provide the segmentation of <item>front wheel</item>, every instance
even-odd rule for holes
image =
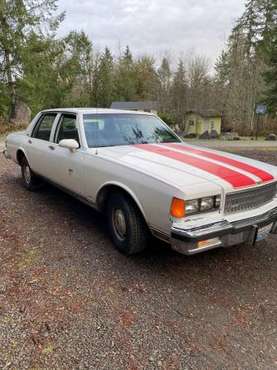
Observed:
[[[26,157],[24,157],[21,162],[21,171],[24,187],[30,191],[34,191],[38,189],[41,185],[41,180],[35,175],[31,169],[27,160]]]
[[[122,253],[126,255],[130,255],[138,253],[146,249],[149,233],[147,226],[139,210],[132,200],[123,194],[118,193],[110,196],[108,203],[107,212],[109,231],[113,242],[116,248]]]

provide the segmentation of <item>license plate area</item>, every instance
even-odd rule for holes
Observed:
[[[269,235],[272,229],[273,225],[273,223],[270,223],[270,224],[260,227],[259,227],[257,231],[256,242],[258,242],[262,240],[265,240]]]

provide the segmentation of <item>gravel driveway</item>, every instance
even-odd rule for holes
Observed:
[[[59,191],[49,186],[38,193],[30,193],[22,188],[18,167],[0,157],[0,369],[9,369],[202,369],[277,369],[277,238],[270,237],[268,241],[255,246],[248,245],[215,251],[192,257],[186,257],[173,252],[160,242],[154,242],[149,251],[136,257],[126,258],[114,250],[108,238],[104,219],[91,209]],[[276,152],[248,151],[247,155],[277,164]]]

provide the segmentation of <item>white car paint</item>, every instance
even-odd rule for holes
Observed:
[[[135,200],[151,230],[159,233],[159,237],[169,241],[172,225],[183,229],[198,227],[212,222],[244,220],[261,214],[277,206],[277,198],[259,208],[225,216],[224,209],[225,195],[231,192],[241,191],[241,189],[234,189],[230,183],[215,175],[187,164],[182,163],[170,158],[163,157],[158,154],[144,151],[134,145],[97,148],[88,148],[84,131],[82,117],[84,113],[115,114],[119,113],[148,114],[146,113],[99,109],[83,109],[72,108],[47,110],[42,112],[58,112],[54,123],[49,142],[31,137],[32,131],[41,113],[35,117],[25,132],[11,134],[7,137],[6,148],[6,155],[17,162],[17,154],[19,150],[23,151],[33,171],[47,179],[80,197],[94,207],[99,209],[98,197],[103,187],[113,184],[125,189]],[[221,208],[217,211],[200,214],[179,219],[172,219],[169,214],[170,206],[173,197],[187,200],[221,194]],[[76,114],[81,147],[75,151],[71,151],[54,142],[54,133],[60,117],[63,112]],[[267,171],[273,176],[272,183],[277,177],[277,170],[274,166],[224,152],[225,157],[231,158]],[[258,182],[258,177],[243,170],[239,170],[239,172]],[[232,165],[224,164],[225,168],[234,169]],[[201,161],[201,155],[191,155]],[[215,153],[219,152],[204,148],[205,150]],[[256,183],[256,189],[264,185]],[[209,159],[209,162],[217,164],[215,160]]]

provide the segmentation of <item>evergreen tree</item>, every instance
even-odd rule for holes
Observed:
[[[177,70],[174,75],[172,85],[171,91],[172,103],[172,109],[174,112],[175,120],[180,126],[184,126],[185,113],[188,108],[188,95],[187,97],[188,91],[188,86],[187,82],[185,69],[184,64],[182,60],[180,60],[178,66]]]
[[[114,72],[113,58],[109,49],[106,46],[105,50],[100,57],[99,64],[97,69],[96,76],[97,82],[95,87],[96,93],[97,106],[105,107],[109,108],[113,100],[113,94]]]
[[[136,100],[156,100],[157,96],[158,82],[158,77],[155,68],[155,61],[152,57],[145,56],[138,59],[135,64],[135,68],[136,90]]]
[[[172,76],[172,73],[169,60],[166,56],[162,60],[160,67],[158,68],[159,86],[158,96],[159,104],[162,113],[163,112],[170,111],[170,92]]]
[[[35,112],[47,108],[58,106],[60,106],[63,99],[63,92],[61,87],[60,68],[59,62],[62,58],[63,52],[63,48],[61,43],[50,38],[42,38],[34,33],[29,36],[26,48],[22,52],[22,69],[23,71],[22,78],[17,79],[17,89],[16,94],[20,99],[25,101],[34,113]]]
[[[267,84],[265,91],[265,100],[268,105],[269,111],[276,116],[277,110],[277,0],[273,0],[271,9],[270,16],[268,14],[269,21],[267,26],[264,32],[264,41],[262,46],[265,54],[266,68],[264,75],[265,80]]]
[[[121,100],[130,101],[135,99],[136,93],[136,86],[135,75],[134,64],[132,55],[128,46],[127,46],[122,57],[119,59],[115,73],[115,96],[117,100]]]
[[[83,32],[72,31],[62,40],[63,52],[57,66],[59,69],[60,83],[60,87],[63,94],[64,98],[61,104],[66,106],[70,105],[87,106],[89,102],[92,87],[91,84],[91,68],[93,68],[92,44],[87,35]]]
[[[253,129],[253,124],[254,110],[257,103],[263,100],[264,92],[269,81],[263,78],[266,67],[266,62],[270,64],[268,51],[274,37],[274,24],[276,24],[276,11],[274,11],[274,4],[276,4],[276,0],[249,0],[246,4],[245,10],[243,14],[239,19],[230,36],[227,49],[221,57],[216,66],[217,78],[217,82],[221,81],[221,86],[224,91],[222,95],[222,105],[224,108],[224,115],[228,122],[238,130],[248,133]]]
[[[267,83],[267,88],[265,91],[266,99],[265,99],[268,105],[269,111],[275,114],[277,113],[277,28],[276,31],[274,35],[273,36],[270,47],[269,46],[267,65],[268,63],[268,68],[264,75],[265,76],[265,80]]]
[[[56,0],[2,0],[0,6],[0,71],[1,81],[5,84],[8,100],[8,119],[11,120],[14,118],[17,93],[16,94],[17,82],[24,73],[22,66],[22,60],[23,54],[27,46],[28,39],[31,33],[35,33],[42,35],[43,31],[41,25],[48,32],[54,31],[63,18],[63,14],[57,17],[53,17],[53,13],[57,10]]]

